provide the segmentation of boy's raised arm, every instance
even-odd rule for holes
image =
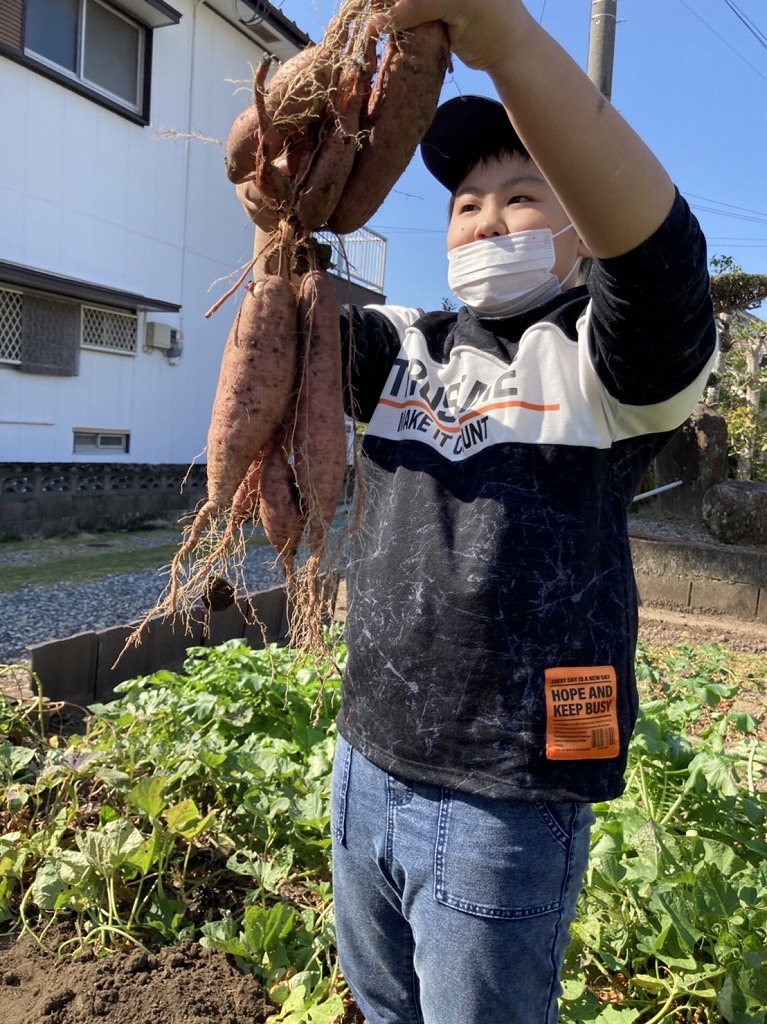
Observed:
[[[453,51],[464,63],[489,75],[522,141],[554,190],[580,236],[596,258],[619,256],[646,240],[664,222],[674,199],[674,187],[664,168],[639,137],[563,49],[530,15],[521,0],[401,0],[392,7],[391,18],[395,28],[406,29],[426,21],[443,20],[448,27]]]

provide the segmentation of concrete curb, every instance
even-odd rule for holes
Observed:
[[[767,552],[755,549],[690,542],[632,533],[630,539],[636,581],[642,605],[682,612],[726,616],[743,621],[767,624]]]

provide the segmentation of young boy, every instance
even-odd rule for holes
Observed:
[[[441,18],[448,24],[453,51],[468,64],[488,72],[501,102],[462,96],[441,107],[420,148],[425,164],[452,195],[448,231],[449,283],[464,305],[457,314],[388,307],[353,308],[344,319],[355,340],[351,375],[355,416],[368,424],[361,458],[362,521],[352,537],[347,576],[347,659],[331,802],[335,912],[342,970],[369,1024],[554,1024],[561,965],[588,855],[591,803],[619,795],[637,706],[633,664],[637,630],[636,598],[627,533],[627,509],[649,462],[691,411],[704,386],[715,348],[704,241],[690,211],[653,155],[518,0],[401,0],[392,11],[398,29]],[[580,261],[593,257],[588,287],[574,287]]]

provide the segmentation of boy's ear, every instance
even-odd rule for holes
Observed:
[[[592,254],[584,242],[580,238],[578,248],[577,255],[582,258],[591,258]]]

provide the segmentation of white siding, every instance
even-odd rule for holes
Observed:
[[[232,297],[210,321],[203,315],[252,252],[252,229],[241,210],[223,170],[223,146],[231,121],[249,102],[251,68],[262,55],[257,46],[219,16],[190,0],[175,0],[181,23],[154,31],[151,125],[143,128],[0,55],[0,93],[4,98],[0,130],[0,258],[43,271],[182,305],[180,314],[147,314],[182,332],[183,353],[173,366],[160,351],[144,352],[141,334],[136,356],[82,350],[78,377],[38,376],[0,363],[0,461],[91,461],[94,456],[72,455],[73,429],[130,430],[130,454],[105,453],[103,460],[145,463],[188,463],[202,455],[222,348],[238,302]]]

